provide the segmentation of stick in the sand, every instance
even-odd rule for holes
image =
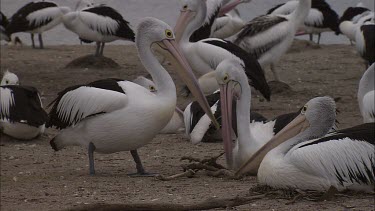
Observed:
[[[159,211],[157,210],[169,211],[206,210],[221,208],[231,208],[243,205],[249,204],[255,200],[264,198],[267,195],[263,194],[261,195],[252,196],[244,197],[239,197],[237,196],[233,198],[217,198],[209,199],[200,203],[195,203],[187,205],[172,204],[166,203],[160,203],[138,204],[98,204],[83,206],[79,208],[69,209],[71,211],[82,211],[86,210],[107,211],[115,211],[119,210],[136,211]]]

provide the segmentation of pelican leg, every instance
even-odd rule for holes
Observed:
[[[310,41],[313,41],[313,34],[309,34],[309,37]]]
[[[132,156],[136,164],[137,172],[138,173],[127,174],[130,176],[136,176],[149,177],[153,177],[157,175],[155,174],[149,173],[145,172],[145,171],[142,164],[141,160],[138,154],[137,150],[130,150]]]
[[[34,35],[33,33],[29,34],[31,35],[32,47],[33,48],[35,48]]]
[[[89,163],[90,175],[95,175],[94,160],[93,154],[96,148],[94,144],[91,142],[90,142],[88,147]]]
[[[100,51],[100,55],[103,56],[103,54],[105,43],[103,42],[102,41]]]
[[[42,38],[42,34],[41,33],[39,34],[38,35],[40,47],[40,49],[43,49],[44,47]]]
[[[319,45],[320,44],[321,34],[320,32],[318,35],[318,40],[317,44]]]
[[[271,70],[273,73],[276,81],[281,82],[282,82],[280,78],[279,73],[276,69],[274,65],[275,64],[271,64],[270,69],[271,67]]]
[[[97,48],[96,49],[95,56],[99,56],[100,54],[100,42],[96,42]]]

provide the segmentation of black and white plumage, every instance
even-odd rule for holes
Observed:
[[[103,5],[95,5],[78,11],[74,11],[64,15],[63,20],[64,26],[69,30],[75,33],[79,36],[81,40],[90,41],[95,41],[97,45],[95,56],[103,55],[103,51],[105,43],[110,42],[121,39],[124,40],[134,41],[135,38],[133,30],[129,27],[129,22],[125,20],[121,14],[117,11],[111,7],[101,4]]]
[[[368,66],[372,65],[375,61],[375,27],[374,18],[370,21],[366,22],[357,29],[356,34],[355,40],[356,42],[356,46],[357,50],[362,57],[364,59],[368,62]]]
[[[260,149],[254,156],[247,161],[237,173],[237,175],[250,171],[258,171],[257,178],[260,183],[276,188],[288,188],[306,190],[326,191],[330,188],[333,187],[340,191],[349,190],[373,192],[375,180],[374,174],[375,162],[374,146],[375,144],[374,123],[366,124],[334,132],[324,136],[335,122],[335,103],[333,99],[328,97],[318,97],[309,101],[299,115],[277,135]]]
[[[18,85],[18,77],[12,73],[6,72],[2,80],[0,88],[0,132],[8,135],[17,139],[29,140],[34,138],[44,132],[45,126],[47,119],[47,114],[43,109],[41,100],[38,91],[34,87]]]
[[[362,115],[364,123],[375,122],[375,101],[374,103],[375,95],[375,69],[375,63],[374,63],[366,70],[361,79],[359,83],[358,93],[357,98],[358,96],[358,100],[360,111]]]
[[[175,28],[177,40],[178,40],[182,50],[187,56],[188,61],[197,74],[201,75],[210,74],[212,78],[212,73],[220,63],[226,59],[232,58],[240,61],[245,68],[249,82],[253,87],[261,92],[266,99],[270,100],[270,90],[265,78],[263,70],[255,58],[239,47],[229,41],[213,38],[206,39],[196,42],[190,42],[189,39],[194,31],[201,26],[205,19],[206,15],[206,5],[205,1],[195,0],[184,0],[181,9],[181,13]],[[210,91],[204,90],[205,93],[211,93],[219,88],[215,79],[214,82],[209,86],[202,84],[199,85]]]
[[[351,42],[356,40],[356,37],[355,39],[357,29],[364,23],[371,20],[374,16],[373,12],[368,9],[369,8],[359,7],[349,7],[349,8],[345,10],[342,16],[340,17],[339,22],[339,30],[335,33],[338,34],[343,33]]]
[[[297,35],[310,34],[310,42],[313,38],[313,34],[318,34],[318,39],[317,43],[319,44],[322,31],[323,32],[331,31],[335,32],[338,31],[338,27],[339,17],[338,15],[325,0],[312,0],[311,8],[308,15],[305,20],[303,25],[298,29]],[[267,14],[278,14],[287,15],[291,13],[295,10],[298,5],[298,0],[292,0],[294,1],[289,1],[283,4],[278,5],[268,11]]]
[[[261,65],[264,69],[267,65],[271,65],[271,68],[277,81],[281,81],[280,75],[274,66],[279,61],[281,57],[289,48],[292,44],[295,35],[299,28],[303,23],[309,12],[311,7],[311,0],[299,0],[297,8],[289,15],[266,15],[258,17],[247,23],[239,33],[231,38],[234,43],[256,57]]]
[[[6,16],[0,11],[0,40],[4,40],[9,42],[11,40],[9,35],[7,34],[6,30],[5,30],[9,23],[9,22]]]
[[[137,153],[137,149],[147,144],[159,133],[172,117],[176,107],[176,89],[171,77],[158,61],[151,49],[152,45],[157,45],[170,52],[181,67],[176,70],[205,110],[210,113],[209,107],[190,68],[178,47],[174,35],[170,26],[156,18],[145,18],[140,21],[137,30],[137,37],[135,41],[140,59],[142,63],[150,74],[156,87],[157,92],[153,92],[133,82],[116,79],[105,79],[86,84],[70,87],[59,93],[50,112],[49,126],[54,126],[63,130],[49,142],[54,150],[59,150],[72,145],[80,145],[88,148],[90,170],[90,174],[95,174],[93,153],[97,152],[102,153],[111,153],[123,151],[130,151],[136,164],[138,174],[143,175],[147,174],[144,169]],[[213,114],[209,114],[215,122]]]
[[[7,33],[10,35],[14,33],[21,32],[26,32],[31,33],[32,46],[35,48],[34,38],[34,34],[37,33],[39,37],[39,42],[40,48],[44,48],[43,43],[42,37],[42,33],[51,29],[61,23],[63,15],[71,11],[71,9],[67,7],[60,7],[53,2],[41,1],[43,2],[31,2],[27,4],[21,8],[12,16],[9,24],[6,29]]]

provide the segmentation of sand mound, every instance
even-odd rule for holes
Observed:
[[[110,68],[115,69],[120,68],[120,65],[115,62],[115,61],[109,58],[103,56],[97,57],[93,55],[88,55],[86,56],[80,57],[74,60],[67,64],[65,68],[92,68],[97,69]]]

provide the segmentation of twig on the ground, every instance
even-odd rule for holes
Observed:
[[[250,196],[241,197],[237,196],[233,198],[211,198],[199,203],[194,203],[186,205],[175,204],[163,203],[156,203],[134,204],[102,204],[86,205],[78,208],[68,209],[71,211],[98,210],[96,211],[115,211],[119,210],[138,211],[142,210],[143,211],[156,211],[160,210],[167,211],[179,211],[206,210],[222,208],[226,209],[227,208],[231,208],[251,203],[255,200],[261,199],[265,197],[263,193],[262,195]]]
[[[167,176],[160,175],[156,176],[156,179],[164,181],[170,181],[174,179],[183,177],[187,177],[189,178],[194,176],[196,172],[193,170],[190,169],[185,172],[178,174],[170,176],[165,177]]]

